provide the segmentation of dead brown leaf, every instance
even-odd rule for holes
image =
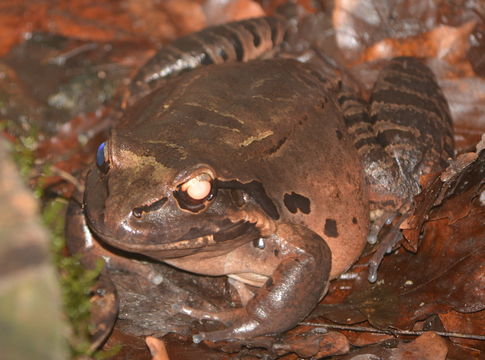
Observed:
[[[259,2],[263,8],[265,12],[269,15],[273,15],[276,9],[285,4],[289,2],[286,0],[260,0],[256,1]],[[313,13],[316,11],[316,2],[311,0],[296,0],[291,2],[297,4],[303,8],[308,12]]]
[[[456,332],[460,333],[485,335],[485,311],[481,309],[481,311],[469,313],[464,313],[453,311],[439,315],[441,321],[445,329],[450,332]],[[477,349],[484,353],[485,353],[485,341],[481,341],[469,339],[455,338],[451,337],[450,339],[455,343]]]
[[[124,1],[110,0],[80,0],[76,1],[64,0],[5,0],[0,3],[0,29],[2,33],[0,40],[0,56],[6,54],[16,44],[22,41],[27,35],[37,31],[53,33],[67,37],[97,42],[118,41],[150,41],[154,44],[164,43],[186,34],[199,30],[212,23],[207,21],[201,2],[197,0],[167,0],[163,1],[141,0],[128,0]],[[218,7],[224,11],[225,15],[223,19],[212,19],[215,23],[262,15],[262,11],[258,4],[253,1],[247,0],[224,4],[218,3]]]
[[[169,359],[165,345],[163,341],[154,337],[149,336],[145,340],[146,343],[150,350],[150,352],[152,356],[152,360],[169,360]]]
[[[395,51],[405,44],[411,48],[419,47],[419,44],[414,44],[407,39],[418,37],[414,40],[419,40],[419,34],[428,32],[443,25],[457,27],[472,20],[478,20],[481,5],[477,3],[472,4],[462,0],[454,2],[437,0],[431,1],[394,0],[383,2],[378,2],[367,0],[342,0],[335,2],[335,8],[333,12],[333,20],[337,41],[343,52],[344,57],[352,63],[356,57],[362,57],[361,53],[370,47],[377,47],[372,51],[377,54],[394,49]],[[448,42],[446,38],[434,38],[440,42]],[[429,50],[425,47],[421,47],[425,52],[417,56],[423,56]]]
[[[474,162],[467,166],[443,186],[444,192],[439,197],[444,201],[423,215],[430,219],[424,228],[424,235],[417,254],[413,254],[401,249],[395,254],[385,259],[379,271],[379,281],[375,284],[369,284],[360,271],[352,291],[342,304],[321,304],[314,314],[323,316],[338,323],[355,323],[366,319],[373,325],[379,328],[389,328],[410,329],[415,322],[437,313],[446,313],[453,309],[462,312],[476,312],[485,308],[485,266],[483,262],[485,255],[485,210],[479,199],[484,186],[485,152],[482,151],[481,156]]]
[[[152,358],[149,350],[143,338],[132,335],[127,334],[120,331],[116,329],[114,329],[106,344],[104,345],[104,349],[108,350],[114,347],[122,347],[110,360],[151,360]]]
[[[257,2],[250,0],[235,0],[230,2],[217,0],[206,0],[203,5],[203,11],[206,16],[208,24],[213,25],[224,23],[230,21],[235,21],[253,17],[265,16],[265,13],[261,6]]]
[[[430,31],[403,39],[395,38],[391,38],[385,39],[377,43],[366,49],[354,63],[354,65],[379,59],[403,56],[425,57],[443,59],[452,64],[458,64],[463,61],[469,48],[468,38],[477,23],[474,21],[470,21],[457,28],[443,25],[437,27]],[[463,67],[462,72],[466,75],[470,76],[474,74],[468,62],[460,65]]]
[[[468,59],[473,69],[478,76],[485,77],[485,24],[481,21],[475,28],[471,34],[470,39],[470,46],[469,50],[467,54]],[[481,15],[485,18],[485,13]]]
[[[300,327],[290,331],[281,338],[281,341],[277,341],[273,343],[272,348],[279,356],[294,353],[303,358],[318,358],[335,355],[346,354],[349,350],[349,342],[343,334],[334,331],[324,332],[313,331],[307,327]]]
[[[447,346],[445,340],[432,332],[429,332],[422,335],[413,341],[409,343],[402,341],[388,341],[361,349],[353,351],[349,354],[338,359],[344,360],[377,359],[388,359],[413,360],[417,359],[426,360],[445,360],[447,353]]]

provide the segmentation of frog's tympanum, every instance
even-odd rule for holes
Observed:
[[[123,117],[113,127],[107,141],[100,146],[94,163],[88,171],[82,209],[87,227],[77,221],[69,221],[68,232],[85,233],[86,246],[91,246],[92,239],[107,248],[144,255],[190,272],[207,275],[227,275],[241,294],[244,307],[211,313],[179,305],[177,310],[195,317],[219,320],[226,325],[225,329],[196,335],[193,340],[245,339],[285,331],[304,319],[326,293],[329,281],[348,269],[361,254],[370,230],[370,214],[405,213],[413,196],[419,191],[418,179],[422,174],[439,170],[453,154],[451,122],[447,105],[430,71],[415,58],[393,59],[379,77],[368,105],[332,82],[326,81],[312,66],[288,59],[260,59],[281,43],[285,34],[282,19],[262,18],[208,29],[180,40],[157,55],[141,72],[132,85],[132,93]],[[243,291],[247,284],[258,289],[253,292]]]

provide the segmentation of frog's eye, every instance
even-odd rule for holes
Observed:
[[[209,201],[213,200],[217,191],[213,179],[209,174],[203,173],[192,178],[178,186],[175,195],[181,207],[191,211],[197,212],[203,209]]]
[[[109,168],[109,164],[107,151],[106,142],[102,142],[99,146],[97,150],[96,157],[96,163],[98,167],[103,173],[107,172]]]
[[[192,179],[185,183],[181,186],[181,190],[185,192],[192,200],[198,201],[202,200],[206,198],[211,194],[212,184],[212,179],[209,177],[203,176],[199,176]]]

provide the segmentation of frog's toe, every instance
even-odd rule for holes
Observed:
[[[367,238],[367,242],[372,245],[376,244],[380,233],[382,229],[385,225],[390,225],[393,221],[397,214],[394,212],[385,212],[382,214],[371,224]]]
[[[193,343],[198,344],[203,341],[205,337],[204,338],[204,333],[200,333],[192,336]]]
[[[391,253],[395,246],[398,244],[402,237],[399,227],[399,225],[403,220],[400,220],[399,224],[393,228],[384,238],[378,246],[376,251],[369,260],[368,281],[374,283],[377,279],[377,272],[385,254]]]
[[[372,245],[376,244],[377,242],[378,234],[374,232],[371,232],[367,237],[367,242]]]
[[[201,332],[192,336],[192,339],[193,343],[198,344],[205,340],[211,341],[214,342],[228,339],[228,332],[225,330],[221,330],[219,331],[205,332]]]

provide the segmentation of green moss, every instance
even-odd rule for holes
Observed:
[[[75,356],[83,354],[89,355],[89,322],[90,306],[89,297],[89,292],[91,287],[95,282],[100,273],[101,266],[94,270],[86,271],[81,265],[78,257],[67,257],[63,254],[65,247],[65,241],[63,235],[64,221],[64,217],[58,215],[64,213],[66,205],[65,201],[59,199],[55,199],[46,204],[43,210],[43,218],[46,225],[50,230],[52,235],[52,246],[54,262],[59,272],[59,277],[61,285],[62,298],[66,315],[71,323],[72,332],[69,341],[73,355]]]
[[[43,218],[46,225],[51,231],[52,235],[52,246],[54,261],[57,268],[58,268],[61,285],[62,299],[64,304],[65,312],[70,322],[72,331],[69,341],[73,357],[84,356],[90,356],[96,359],[106,359],[111,357],[120,350],[116,348],[105,351],[96,351],[90,348],[90,315],[91,303],[89,299],[91,290],[99,276],[104,263],[100,260],[97,264],[96,268],[92,270],[86,270],[81,264],[78,256],[65,257],[65,241],[63,233],[64,229],[64,216],[58,216],[65,213],[66,201],[60,198],[49,201],[43,209]]]
[[[38,145],[38,129],[31,127],[27,130],[21,129],[11,120],[5,120],[0,123],[0,131],[5,131],[12,134],[17,134],[16,138],[17,140],[13,142],[9,142],[13,159],[17,165],[22,178],[28,184],[35,164],[35,151]],[[36,198],[40,198],[42,194],[42,190],[40,184],[39,184],[32,190]],[[45,167],[46,174],[48,172],[47,167]]]

